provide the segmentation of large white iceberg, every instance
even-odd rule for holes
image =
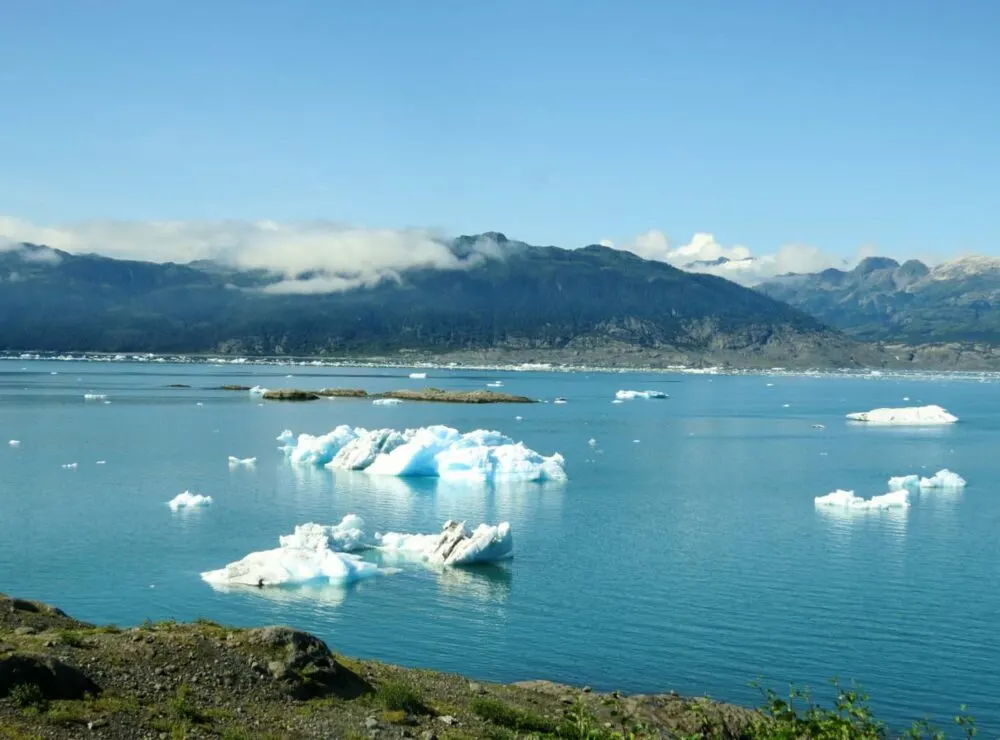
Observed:
[[[823,496],[815,497],[814,501],[816,506],[832,507],[862,510],[905,508],[910,506],[908,499],[908,492],[904,490],[893,491],[867,499],[856,496],[853,491],[838,490]]]
[[[615,396],[617,400],[628,400],[643,399],[647,400],[654,399],[663,399],[668,398],[668,394],[661,391],[651,390],[640,391],[632,390],[618,390]]]
[[[207,496],[199,494],[193,494],[186,490],[167,503],[171,510],[176,512],[181,509],[202,507],[211,504],[213,500],[211,496]]]
[[[565,459],[558,453],[545,457],[497,431],[477,430],[463,434],[452,428],[440,425],[402,431],[387,429],[369,430],[342,425],[325,435],[317,436],[302,434],[296,437],[287,429],[277,439],[291,462],[347,470],[364,470],[369,473],[402,477],[432,477],[482,480],[513,479],[535,481],[566,480]]]
[[[409,534],[397,533],[375,534],[377,545],[381,551],[421,560],[433,565],[466,565],[475,563],[494,562],[511,557],[513,552],[513,536],[509,522],[502,522],[496,525],[481,524],[475,530],[469,531],[463,522],[447,521],[440,534]]]
[[[874,424],[897,425],[936,425],[956,423],[959,419],[940,406],[934,405],[920,407],[886,408],[880,408],[865,412],[858,412],[847,414],[849,420]]]
[[[964,488],[966,484],[966,480],[959,475],[947,469],[941,469],[930,478],[924,477],[919,479],[919,489],[951,489]]]

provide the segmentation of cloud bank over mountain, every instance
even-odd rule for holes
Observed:
[[[689,271],[712,274],[746,285],[755,285],[779,274],[815,272],[832,267],[845,268],[871,252],[866,249],[861,250],[853,260],[847,260],[828,254],[813,246],[792,244],[780,247],[775,253],[755,256],[748,247],[741,245],[725,246],[719,243],[711,233],[697,232],[688,243],[674,246],[662,231],[650,230],[629,240],[617,243],[607,239],[601,241],[603,245],[632,252],[646,259],[661,261]]]

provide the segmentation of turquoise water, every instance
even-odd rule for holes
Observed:
[[[994,384],[934,379],[529,373],[430,370],[427,385],[474,389],[501,378],[507,392],[570,400],[566,405],[500,406],[402,405],[388,408],[353,400],[261,405],[248,394],[206,390],[225,383],[279,387],[363,387],[371,391],[423,385],[404,371],[5,361],[0,367],[0,591],[53,602],[81,619],[120,623],[202,616],[239,625],[286,623],[315,632],[343,653],[504,681],[539,678],[634,692],[674,691],[752,703],[759,697],[747,684],[758,677],[781,690],[791,681],[821,689],[832,675],[861,681],[887,719],[901,725],[926,714],[946,718],[965,702],[989,735],[1000,731],[1000,537],[1000,491],[996,462],[1000,440],[1000,397]],[[200,580],[199,573],[273,546],[299,522],[335,522],[348,513],[359,513],[373,529],[433,533],[447,518],[512,522],[517,556],[504,566],[440,572],[414,567],[346,590],[326,587],[219,594]],[[444,422],[461,430],[496,428],[544,454],[560,451],[567,459],[568,483],[472,487],[292,468],[273,440],[283,429],[321,434],[340,424],[404,428]],[[816,510],[812,498],[841,487],[865,496],[883,493],[889,475],[933,472],[945,466],[969,479],[966,491],[916,494],[909,511],[838,514]],[[871,428],[846,423],[843,414],[904,401],[946,406],[962,423],[935,429]],[[216,502],[203,510],[172,514],[164,503],[185,489],[211,495]],[[616,389],[664,389],[671,400],[610,403]],[[257,468],[229,470],[227,456],[258,457]],[[111,404],[83,401],[86,392],[107,394]]]

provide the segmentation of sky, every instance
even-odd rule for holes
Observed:
[[[0,2],[0,235],[19,240],[47,234],[67,248],[160,258],[242,250],[242,233],[254,244],[278,231],[294,242],[327,230],[336,249],[343,234],[396,231],[422,245],[429,235],[500,231],[529,243],[580,246],[602,240],[656,258],[758,255],[813,267],[873,254],[940,259],[967,253],[1000,254],[1000,3],[993,0],[754,0],[750,1],[590,0],[384,0],[368,3],[333,0],[45,0]]]

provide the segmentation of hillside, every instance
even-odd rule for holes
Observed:
[[[0,350],[203,352],[255,355],[370,356],[415,351],[444,355],[484,351],[548,354],[577,361],[618,361],[637,352],[646,364],[681,362],[728,362],[741,365],[767,364],[850,366],[865,362],[867,351],[807,315],[765,295],[713,276],[694,274],[598,245],[572,250],[550,247],[534,247],[491,234],[457,239],[450,246],[460,258],[485,237],[497,245],[495,256],[463,262],[463,269],[411,269],[369,287],[319,294],[295,294],[314,274],[297,275],[302,282],[282,283],[283,292],[271,292],[283,278],[260,271],[238,272],[216,263],[158,264],[72,254],[33,245],[0,253]]]
[[[814,274],[782,276],[758,286],[760,292],[796,307],[858,339],[902,342],[910,344],[945,342],[973,342],[1000,346],[1000,266],[1000,260],[983,257],[966,257],[929,268],[919,261],[911,260],[901,264],[890,258],[867,258],[851,271],[830,269]]]

